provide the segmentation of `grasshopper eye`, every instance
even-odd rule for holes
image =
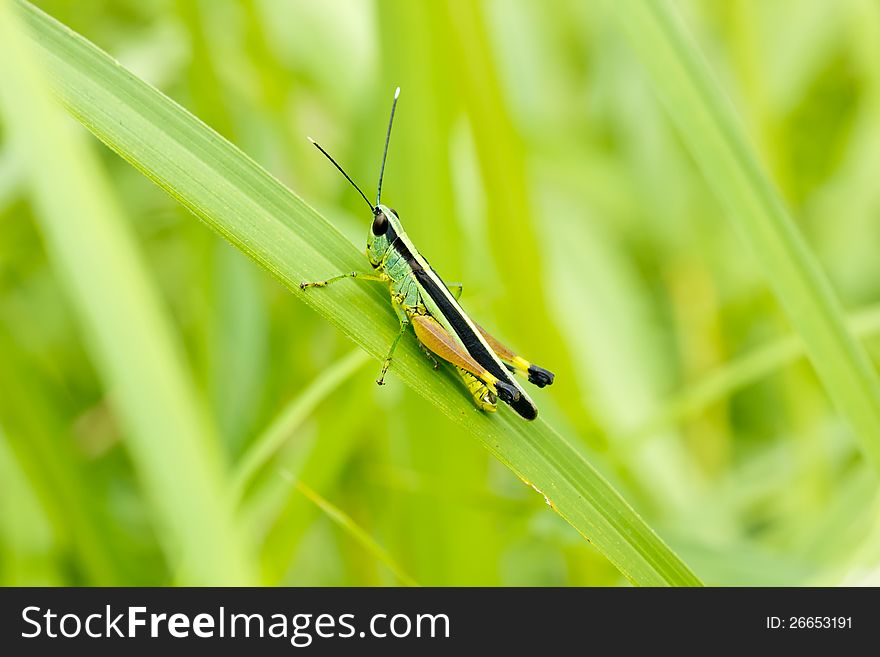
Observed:
[[[375,215],[372,225],[372,231],[373,235],[378,236],[382,235],[386,233],[388,228],[388,221],[386,216],[381,212]]]

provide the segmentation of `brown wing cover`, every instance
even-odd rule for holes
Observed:
[[[503,361],[511,363],[516,356],[516,354],[507,347],[499,342],[495,338],[479,325],[476,325],[479,331],[492,349],[498,356]]]
[[[416,335],[422,344],[439,357],[481,378],[486,372],[485,368],[479,365],[455,340],[436,319],[427,315],[416,315],[411,318]]]

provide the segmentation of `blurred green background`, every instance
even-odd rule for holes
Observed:
[[[880,582],[880,526],[876,483],[849,430],[834,412],[744,242],[724,215],[675,132],[614,20],[612,3],[495,1],[97,1],[44,0],[35,4],[96,43],[232,141],[313,205],[361,248],[369,223],[361,200],[304,138],[317,138],[370,194],[375,184],[393,88],[402,86],[382,200],[397,209],[410,235],[446,280],[464,282],[464,306],[483,326],[558,376],[556,385],[533,395],[543,414],[567,434],[706,583],[732,585],[866,584]],[[142,250],[230,468],[292,406],[306,411],[284,427],[285,446],[247,489],[244,508],[255,568],[268,585],[396,585],[401,571],[422,585],[620,585],[625,579],[534,493],[468,436],[393,377],[376,387],[377,363],[349,355],[353,346],[270,277],[115,155],[91,140]],[[27,200],[23,168],[3,139],[0,153],[0,584],[165,584],[174,582],[177,565],[168,562],[112,407],[112,396],[87,354],[91,337],[77,321]],[[869,348],[876,357],[880,285],[880,7],[866,0],[676,2],[734,104],[760,156]],[[297,477],[348,516],[347,529],[291,484]],[[355,525],[386,550],[378,556],[351,528]]]

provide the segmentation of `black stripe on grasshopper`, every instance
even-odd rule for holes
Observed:
[[[418,269],[413,268],[416,278],[428,295],[432,298],[463,344],[466,350],[478,363],[499,380],[496,384],[499,398],[510,406],[525,419],[532,420],[537,417],[537,408],[520,390],[518,384],[511,378],[509,373],[499,362],[496,355],[491,354],[463,316],[461,309],[441,290],[435,281],[420,265]],[[406,246],[398,242],[408,252]]]

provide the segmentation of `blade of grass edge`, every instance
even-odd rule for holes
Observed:
[[[243,153],[167,97],[134,76],[98,48],[28,3],[18,0],[23,14],[42,50],[58,97],[71,113],[107,145],[279,279],[289,289],[377,360],[381,360],[398,326],[383,291],[372,286],[340,286],[312,294],[299,290],[299,282],[364,267],[363,255],[328,222]],[[433,372],[413,339],[398,346],[393,372],[482,442],[503,464],[543,493],[549,504],[636,585],[700,585],[699,580],[577,450],[541,419],[529,424],[505,411],[491,417],[472,408],[452,374]]]

